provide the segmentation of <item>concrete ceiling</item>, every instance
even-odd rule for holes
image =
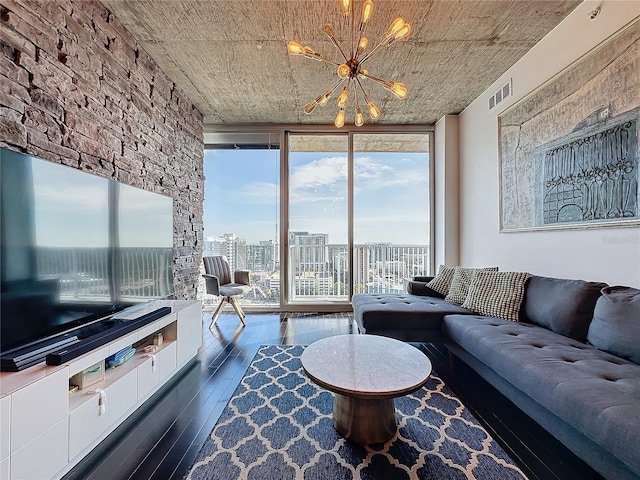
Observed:
[[[102,0],[103,4],[117,17],[174,82],[182,88],[204,115],[206,125],[281,124],[332,124],[336,115],[335,94],[328,104],[308,115],[302,110],[305,104],[330,88],[337,78],[334,66],[296,56],[288,56],[285,45],[290,40],[297,40],[337,62],[340,54],[321,31],[324,23],[332,23],[343,46],[349,32],[343,27],[339,0]],[[366,117],[367,124],[430,124],[447,114],[459,113],[576,7],[580,0],[374,0],[375,9],[366,34],[372,40],[378,38],[394,18],[401,16],[413,26],[408,38],[387,48],[367,62],[369,72],[381,78],[404,82],[410,92],[403,101],[375,84],[367,82],[364,86],[383,113],[375,122]],[[348,104],[346,121],[353,124],[353,106]]]

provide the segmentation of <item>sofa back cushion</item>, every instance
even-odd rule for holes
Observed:
[[[602,288],[602,296],[598,299],[595,307],[593,320],[590,325],[587,338],[589,342],[597,348],[640,364],[640,290],[631,287],[614,286]]]
[[[601,294],[601,289],[608,286],[604,283],[552,278],[532,275],[528,280],[525,295],[523,313],[523,320],[542,326],[562,335],[581,341],[585,341],[596,303]]]
[[[422,296],[426,296],[438,298],[444,298],[445,295],[443,295],[437,291],[432,289],[428,287],[428,282],[417,280],[414,276],[414,279],[407,282],[406,289],[407,293],[414,295]]]

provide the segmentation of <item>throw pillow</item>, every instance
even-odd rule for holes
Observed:
[[[472,277],[474,272],[479,270],[490,271],[498,271],[498,267],[489,267],[478,269],[470,268],[456,267],[454,273],[449,290],[449,292],[445,298],[446,301],[448,301],[459,304],[463,304],[467,297],[469,285],[471,284]]]
[[[465,302],[461,304],[463,308],[488,316],[501,318],[512,321],[518,321],[519,313],[524,295],[526,281],[529,277],[529,273],[521,272],[475,271],[472,280]]]
[[[597,300],[592,321],[588,330],[587,340],[597,348],[630,360],[636,363],[640,363],[640,290],[631,287],[614,286],[603,288],[601,297]]]
[[[426,284],[426,288],[427,287],[445,296],[449,293],[449,289],[452,281],[455,270],[455,267],[449,267],[445,265],[440,265],[436,277]]]

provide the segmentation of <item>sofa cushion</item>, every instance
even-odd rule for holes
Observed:
[[[447,315],[442,322],[443,333],[465,350],[535,401],[572,426],[630,466],[632,470],[640,472],[640,437],[637,433],[640,429],[640,365],[599,350],[594,347],[557,334],[533,324],[476,316]]]
[[[444,297],[449,293],[449,289],[452,281],[455,270],[455,267],[451,267],[440,264],[436,277],[425,285],[432,290],[436,291]]]
[[[555,332],[585,342],[597,299],[601,295],[600,290],[608,285],[604,283],[552,278],[532,275],[529,279],[526,287],[522,319],[549,329]]]
[[[493,271],[497,271],[499,267],[489,267],[478,269],[473,268],[455,267],[455,269],[449,290],[449,292],[445,298],[446,300],[460,305],[463,304],[467,296],[469,287],[472,279],[473,273],[478,270]]]
[[[478,270],[474,272],[468,294],[462,307],[480,314],[518,322],[521,304],[524,296],[525,284],[530,274],[523,272],[499,272]]]
[[[587,338],[589,342],[597,348],[633,361],[640,364],[640,290],[631,287],[614,286],[603,288],[601,297],[597,300],[592,321],[589,327]]]

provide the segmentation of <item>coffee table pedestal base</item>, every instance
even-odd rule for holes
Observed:
[[[368,399],[342,395],[336,393],[333,414],[333,425],[340,435],[350,440],[363,445],[379,443],[383,443],[393,437],[397,430],[397,423],[393,398],[383,399]]]

